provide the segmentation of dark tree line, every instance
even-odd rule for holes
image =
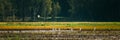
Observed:
[[[118,0],[0,0],[0,21],[40,21],[38,20],[43,21],[49,21],[50,20],[55,21],[59,20],[64,21],[120,21],[119,18],[120,20],[120,1]],[[60,19],[58,19],[56,18],[59,17],[64,17]],[[51,17],[49,20],[46,18],[48,18]],[[40,16],[40,18],[37,17]]]

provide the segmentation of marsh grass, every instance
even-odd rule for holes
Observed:
[[[12,23],[14,22],[5,22],[7,23],[2,23],[4,24],[0,23],[0,26],[120,26],[120,22],[111,22],[109,23],[105,22],[107,23],[103,22],[105,23],[99,22],[90,22],[86,23],[85,21],[85,23],[77,22],[64,22],[66,23],[62,22],[64,23],[60,22],[46,22],[48,23],[44,22],[46,23],[41,22],[43,23],[39,22],[35,23],[37,22],[23,22],[25,23],[18,22],[14,23],[16,22]]]
[[[23,29],[28,28],[32,29],[33,28],[37,29],[40,28],[49,28],[47,29],[52,28],[73,28],[80,29],[78,28],[89,29],[94,29],[92,28],[101,29],[108,29],[106,30],[119,29],[120,31],[120,22],[6,22],[2,23],[1,21],[0,25],[0,29],[1,28],[7,27],[12,29],[13,28],[19,28],[17,29],[22,28]]]

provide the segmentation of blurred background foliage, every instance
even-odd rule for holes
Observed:
[[[0,0],[0,19],[1,23],[3,21],[7,21],[5,22],[10,21],[10,22],[13,21],[11,22],[16,21],[120,21],[119,18],[120,20],[120,1],[118,0]]]

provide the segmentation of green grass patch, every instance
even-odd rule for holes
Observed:
[[[0,23],[0,26],[72,26],[70,27],[75,26],[120,26],[120,22],[7,22],[3,23]]]

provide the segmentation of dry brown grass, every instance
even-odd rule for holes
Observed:
[[[74,29],[78,29],[79,31],[80,27],[82,29],[95,29],[93,28],[98,29],[102,29],[100,30],[105,29],[120,29],[120,27],[112,26],[107,27],[109,26],[95,26],[97,27],[89,26],[83,26],[79,27],[79,26],[72,27],[60,26],[2,26],[4,27],[0,27],[0,29],[54,29],[52,28],[61,29],[69,29],[73,28]]]

